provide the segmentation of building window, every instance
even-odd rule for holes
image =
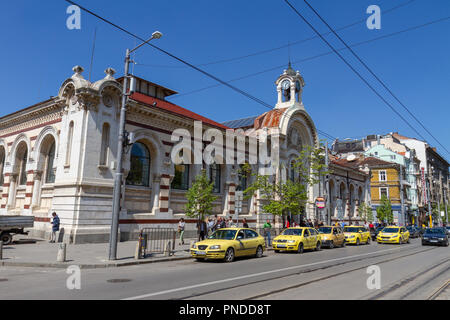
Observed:
[[[189,165],[185,164],[181,164],[179,165],[175,165],[175,176],[172,182],[171,187],[172,189],[183,190],[187,190],[189,187]]]
[[[387,182],[387,178],[386,171],[379,171],[379,181],[385,182],[386,180]]]
[[[4,169],[5,155],[5,151],[3,147],[0,150],[0,185],[1,187],[4,183],[4,174],[3,176]]]
[[[210,182],[213,182],[213,192],[216,193],[220,193],[221,191],[221,178],[220,165],[214,163],[209,166],[209,172]]]
[[[110,148],[110,127],[108,123],[103,124],[102,135],[101,151],[100,156],[100,165],[102,166],[106,166],[107,164],[108,156]]]
[[[290,180],[293,182],[295,182],[296,170],[295,165],[295,161],[291,161],[290,166]]]
[[[20,159],[21,163],[20,164],[19,183],[19,185],[26,185],[27,181],[27,171],[26,173],[27,157],[28,153],[26,149],[23,154],[22,159]]]
[[[150,173],[150,153],[148,149],[144,144],[138,142],[133,145],[131,152],[131,167],[126,181],[127,185],[149,187]]]
[[[388,188],[382,187],[384,188],[380,188],[380,200],[384,195],[387,198],[389,198],[389,195]]]
[[[248,172],[245,172],[244,169],[244,165],[240,165],[240,168],[238,172],[238,177],[239,183],[236,189],[236,191],[243,191],[247,189],[248,179]]]
[[[55,156],[55,142],[53,142],[51,146],[47,156],[46,167],[46,176],[45,174],[46,179],[46,183],[54,183],[55,181],[55,173],[53,169]]]
[[[73,135],[74,127],[74,123],[75,122],[71,121],[69,127],[67,142],[66,155],[65,166],[69,166],[70,165],[70,161],[72,148]]]

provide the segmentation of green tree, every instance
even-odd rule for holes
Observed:
[[[359,207],[358,211],[360,216],[363,221],[373,222],[374,219],[372,210],[371,206],[367,204],[364,202],[362,202]]]
[[[185,207],[186,215],[192,218],[197,218],[200,220],[204,220],[206,216],[210,215],[212,214],[213,202],[218,198],[213,195],[213,191],[214,183],[210,182],[206,174],[206,170],[202,170],[201,174],[196,177],[194,182],[191,187],[188,191],[186,197],[188,202]]]
[[[253,183],[244,191],[245,198],[250,198],[259,192],[260,197],[262,200],[262,211],[277,216],[281,216],[285,214],[300,215],[304,213],[304,209],[308,201],[309,197],[308,191],[310,186],[318,183],[321,176],[328,174],[324,161],[323,148],[313,148],[307,145],[300,153],[299,157],[294,160],[293,165],[296,175],[294,181],[289,180],[274,182],[274,176],[261,175],[254,173],[255,178]]]
[[[376,210],[377,212],[377,217],[379,221],[383,221],[389,223],[387,224],[392,224],[394,220],[394,219],[391,202],[390,201],[384,194],[381,198],[381,202],[379,208],[378,206]]]

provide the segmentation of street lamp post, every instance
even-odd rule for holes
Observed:
[[[125,64],[125,72],[123,86],[121,112],[120,111],[119,131],[117,157],[117,166],[115,175],[113,197],[113,209],[111,223],[111,228],[109,246],[109,260],[117,260],[117,238],[119,221],[120,211],[120,205],[123,176],[122,168],[123,164],[123,154],[124,148],[126,116],[128,95],[127,89],[128,91],[129,66],[131,61],[130,57],[131,53],[135,51],[152,40],[161,38],[163,33],[157,31],[152,34],[152,37],[135,48],[131,50],[127,49],[126,51]]]

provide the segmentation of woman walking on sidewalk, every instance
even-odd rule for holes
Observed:
[[[178,231],[180,235],[180,245],[184,245],[184,237],[185,227],[185,223],[184,218],[181,218],[178,225]]]

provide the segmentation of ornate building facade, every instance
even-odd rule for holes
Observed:
[[[117,142],[121,96],[123,79],[114,77],[115,71],[108,67],[105,79],[92,83],[82,77],[83,68],[76,66],[72,76],[63,82],[56,97],[0,118],[0,152],[1,202],[0,215],[27,215],[35,217],[35,226],[31,234],[46,238],[51,229],[50,222],[51,213],[56,210],[61,220],[60,240],[69,243],[107,242],[109,238],[112,208],[113,181],[116,168]],[[136,77],[136,90],[129,95],[126,128],[130,140],[124,158],[124,181],[122,193],[120,219],[120,240],[135,239],[142,227],[175,227],[181,217],[186,218],[187,232],[194,235],[197,221],[185,217],[186,191],[203,167],[214,184],[214,192],[217,197],[212,213],[225,216],[235,215],[235,195],[251,181],[252,177],[243,177],[239,172],[239,164],[226,164],[219,160],[211,164],[174,164],[170,155],[178,140],[173,137],[174,130],[182,129],[194,136],[195,124],[201,122],[203,130],[215,129],[224,134],[231,129],[244,128],[247,137],[263,132],[273,141],[279,141],[279,161],[273,176],[278,179],[291,175],[289,163],[298,156],[304,145],[318,146],[317,131],[302,102],[303,77],[290,67],[275,81],[279,100],[274,109],[254,118],[247,119],[240,125],[233,121],[222,124],[201,116],[165,100],[175,91]],[[239,218],[246,218],[252,226],[259,227],[269,216],[261,212],[257,195],[243,203]],[[311,204],[318,194],[318,186],[310,186]],[[308,217],[314,217],[314,205],[304,208]],[[252,163],[252,170],[260,170],[262,165]],[[247,149],[250,140],[246,139]],[[247,161],[250,154],[246,151]]]

